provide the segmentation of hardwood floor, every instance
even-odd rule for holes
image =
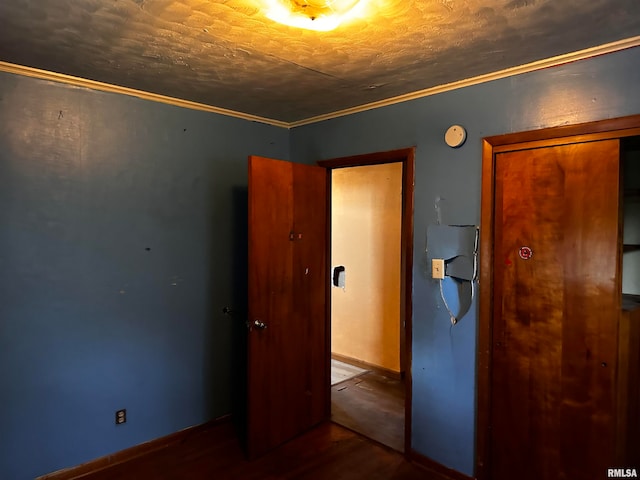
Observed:
[[[352,431],[331,422],[326,422],[260,458],[250,462],[246,458],[231,423],[225,422],[194,433],[181,442],[118,465],[114,465],[106,469],[79,477],[85,480],[169,480],[187,479],[192,480],[263,480],[297,479],[314,480],[336,479],[347,480],[434,480],[439,479],[420,467],[407,461],[403,455],[375,443]]]
[[[404,384],[400,379],[392,378],[375,371],[371,371],[364,374],[333,386],[331,390],[331,406],[332,420],[365,436],[399,451],[404,451],[404,411],[405,393]]]

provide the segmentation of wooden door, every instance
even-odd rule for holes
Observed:
[[[324,168],[251,156],[249,160],[249,221],[248,400],[248,448],[250,456],[254,457],[262,454],[321,422],[327,416],[329,391],[327,338],[326,291],[328,279],[326,272],[327,218],[327,174]]]
[[[491,479],[582,480],[604,477],[614,461],[615,425],[614,421],[617,323],[620,302],[619,267],[619,140],[600,141],[498,153],[495,159],[494,283],[491,398]]]

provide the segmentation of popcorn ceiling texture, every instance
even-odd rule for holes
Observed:
[[[640,35],[640,4],[635,0],[369,0],[366,18],[356,19],[331,32],[314,32],[278,25],[265,17],[259,0],[1,0],[0,5],[0,60],[156,93],[287,122],[291,122],[595,46]]]

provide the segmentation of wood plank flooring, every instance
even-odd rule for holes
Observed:
[[[361,375],[369,371],[369,370],[352,365],[333,358],[331,360],[331,387],[337,384],[356,377]]]
[[[333,421],[375,440],[398,451],[404,451],[404,418],[405,390],[404,383],[399,379],[389,377],[375,371],[371,371],[352,379],[345,381],[333,386],[331,390],[331,417]]]
[[[152,453],[106,469],[79,477],[85,480],[174,480],[182,479],[195,480],[280,480],[293,479],[316,480],[435,480],[440,477],[433,477],[424,469],[407,461],[403,455],[370,441],[362,436],[331,422],[326,422],[260,458],[250,462],[246,458],[231,423],[227,422],[194,433],[183,441]]]

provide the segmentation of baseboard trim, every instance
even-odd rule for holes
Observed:
[[[443,465],[418,453],[415,450],[411,449],[407,454],[408,459],[412,462],[422,467],[441,480],[474,480],[474,477],[470,477],[457,471]]]
[[[403,377],[402,373],[395,371],[376,365],[346,356],[336,353],[331,352],[331,358],[357,367],[373,371],[389,377],[389,378],[402,379]]]
[[[173,444],[180,442],[190,435],[199,431],[206,430],[215,425],[231,421],[231,415],[225,415],[199,425],[192,426],[170,434],[120,451],[113,454],[101,457],[79,465],[52,472],[36,478],[36,480],[72,480],[131,460],[162,449]]]

